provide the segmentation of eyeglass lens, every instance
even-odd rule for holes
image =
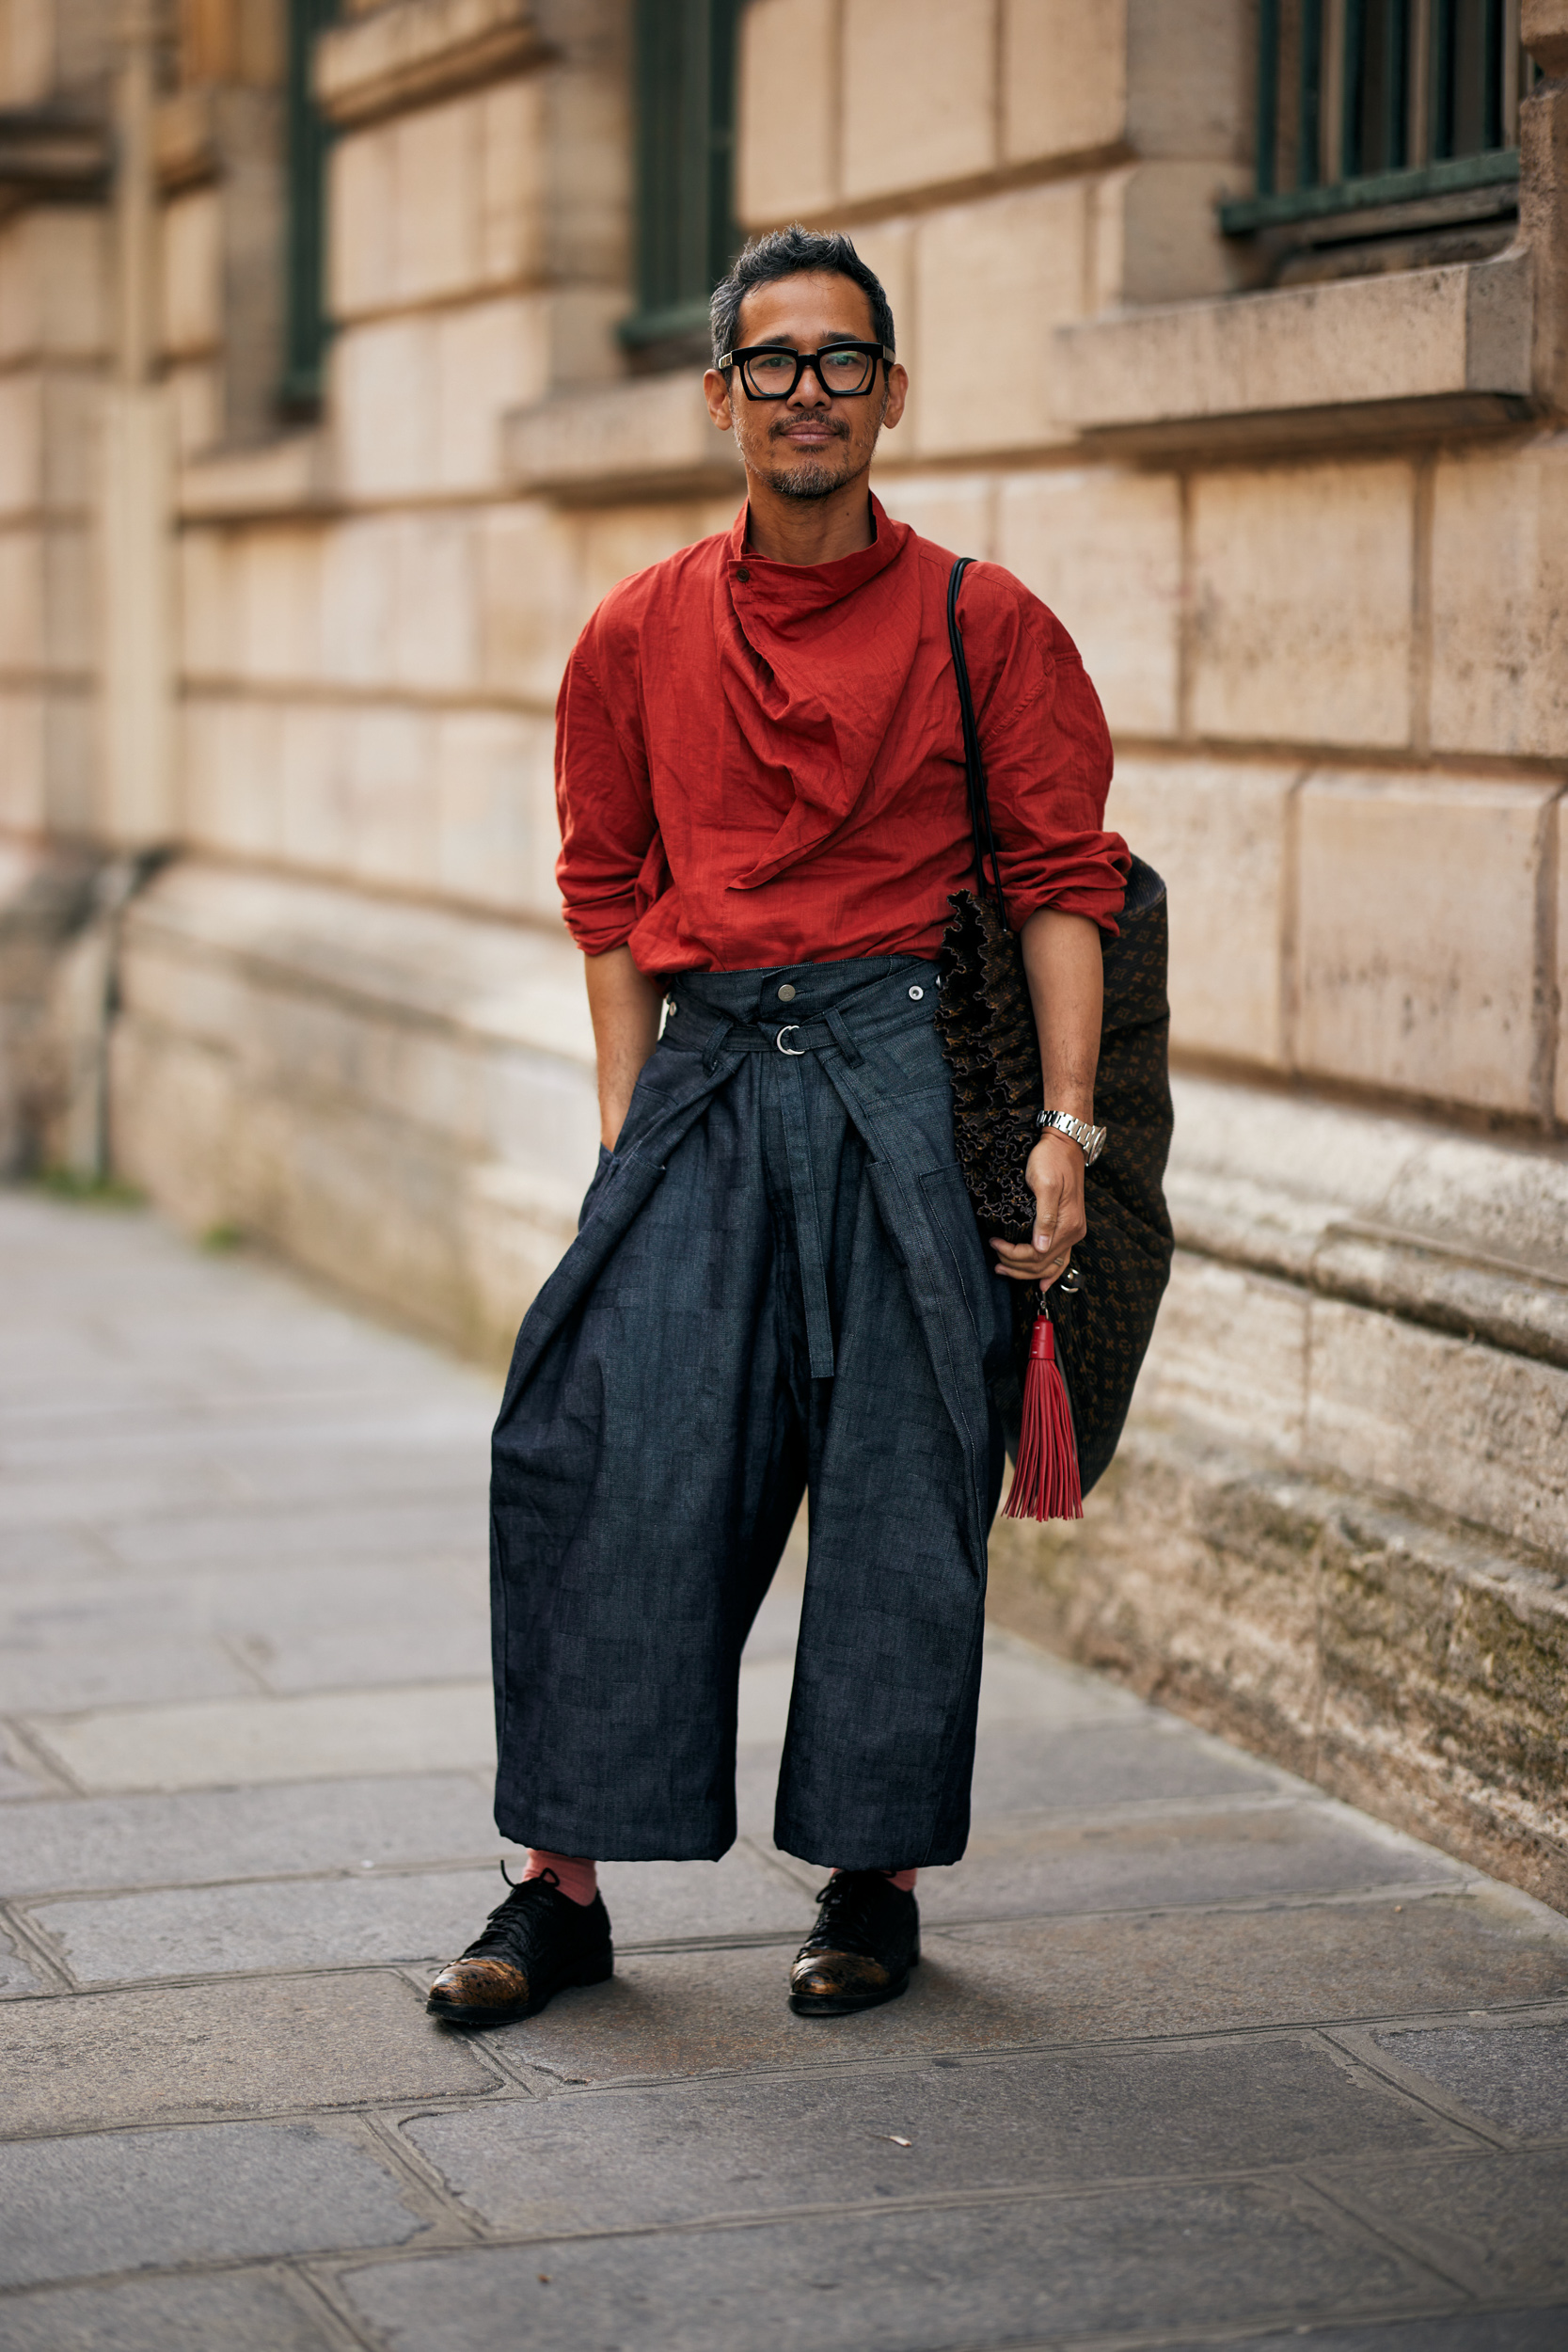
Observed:
[[[811,358],[814,369],[824,389],[831,394],[854,394],[866,389],[876,366],[876,354],[850,347],[826,348]],[[787,397],[794,389],[801,355],[786,350],[755,352],[741,364],[748,388],[759,397]]]

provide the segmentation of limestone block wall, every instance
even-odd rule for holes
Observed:
[[[741,20],[736,201],[748,229],[795,218],[848,229],[888,286],[914,389],[875,477],[889,510],[952,548],[1008,564],[1062,615],[1101,691],[1118,747],[1111,817],[1171,883],[1173,1040],[1183,1080],[1172,1184],[1179,1267],[1121,1458],[1081,1531],[998,1541],[1002,1603],[1069,1645],[1540,1888],[1568,1893],[1568,1798],[1551,1729],[1568,1575],[1561,1174],[1568,1156],[1568,871],[1561,836],[1568,768],[1568,84],[1550,82],[1527,106],[1519,242],[1486,260],[1280,290],[1216,223],[1216,200],[1252,186],[1253,8],[1231,0],[749,0]],[[125,912],[110,1069],[116,1161],[194,1227],[235,1223],[459,1343],[497,1352],[571,1229],[595,1135],[579,969],[555,902],[552,702],[576,630],[614,580],[731,520],[740,480],[689,379],[634,370],[614,331],[633,305],[628,0],[388,0],[349,9],[317,50],[317,89],[333,122],[326,264],[334,333],[318,421],[261,420],[260,232],[234,195],[264,126],[261,66],[233,123],[188,91],[166,123],[160,342],[180,460],[179,850]],[[1,895],[38,844],[93,826],[93,597],[84,402],[105,341],[104,219],[87,203],[0,219]]]
[[[32,839],[47,831],[84,833],[94,820],[95,607],[92,559],[92,494],[97,395],[106,351],[106,282],[103,217],[87,208],[40,205],[0,218],[0,831]]]

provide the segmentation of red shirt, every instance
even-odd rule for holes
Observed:
[[[764,561],[745,551],[746,507],[727,534],[708,538],[621,582],[599,605],[574,649],[558,699],[556,775],[562,846],[557,871],[572,937],[591,956],[628,943],[638,967],[651,976],[907,954],[934,959],[949,915],[947,898],[974,876],[960,723],[944,612],[951,555],[889,517],[874,498],[875,544],[832,564],[804,566]],[[965,574],[959,605],[1009,917],[1015,929],[1043,905],[1088,916],[1114,932],[1129,860],[1123,841],[1101,829],[1113,759],[1104,716],[1069,637],[1049,611],[1004,568],[981,563]]]

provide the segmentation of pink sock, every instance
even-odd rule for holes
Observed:
[[[529,1849],[523,1883],[549,1874],[555,1878],[561,1892],[576,1903],[586,1907],[593,1902],[597,1892],[596,1865],[594,1860],[569,1857],[543,1850]]]
[[[914,1867],[905,1869],[881,1871],[881,1875],[885,1876],[895,1887],[900,1891],[913,1893],[918,1871]],[[834,1867],[833,1876],[844,1874],[840,1868]]]

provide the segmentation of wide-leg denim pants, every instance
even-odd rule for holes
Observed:
[[[936,967],[895,958],[678,977],[663,1038],[642,1073],[614,1154],[602,1153],[574,1244],[523,1321],[495,1436],[492,1496],[493,1624],[499,1747],[497,1823],[515,1841],[596,1858],[719,1858],[734,1841],[737,1672],[741,1648],[807,1490],[810,1562],[774,1825],[779,1846],[815,1864],[893,1867],[956,1861],[966,1843],[982,1641],[987,1538],[1003,1472],[1003,1440],[990,1389],[1008,1364],[1008,1289],[990,1266],[955,1156],[949,1082],[935,1029]]]

